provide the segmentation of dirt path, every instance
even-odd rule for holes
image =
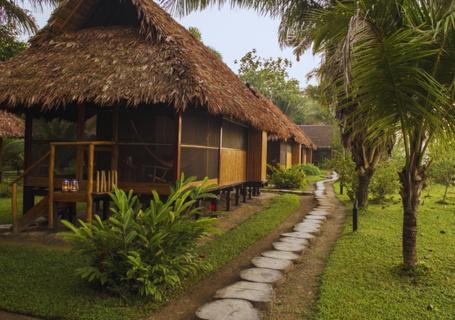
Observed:
[[[250,260],[262,252],[270,249],[272,243],[278,238],[280,234],[289,230],[305,216],[316,204],[314,200],[313,196],[302,196],[300,208],[296,212],[292,214],[277,228],[271,233],[256,242],[235,259],[228,263],[216,272],[187,290],[185,293],[174,299],[151,316],[148,320],[186,320],[195,319],[195,311],[204,304],[213,299],[213,296],[217,290],[239,280],[240,271],[250,266],[251,264]]]
[[[273,320],[279,320],[310,319],[315,311],[314,309],[319,293],[320,278],[334,245],[342,230],[345,219],[345,209],[341,202],[336,199],[332,186],[326,183],[327,197],[334,206],[333,213],[324,225],[321,233],[291,271],[286,275],[286,279],[284,283],[275,290],[276,298],[269,311],[264,317],[264,319]]]

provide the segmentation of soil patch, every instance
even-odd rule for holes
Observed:
[[[313,196],[308,195],[301,198],[301,205],[299,209],[288,217],[279,227],[269,234],[256,242],[241,254],[205,279],[199,282],[161,308],[150,317],[149,320],[184,320],[195,319],[195,313],[198,308],[204,304],[212,300],[215,293],[218,289],[225,287],[239,280],[241,280],[239,276],[241,271],[251,266],[251,259],[272,248],[272,243],[278,239],[281,233],[288,231],[297,223],[301,221],[306,214],[316,205]]]
[[[293,269],[286,275],[284,283],[275,290],[276,293],[274,302],[264,318],[270,320],[279,320],[310,319],[313,314],[316,303],[319,293],[320,279],[328,259],[336,241],[341,233],[345,219],[345,208],[341,202],[336,198],[332,186],[326,183],[327,199],[334,207],[333,212],[323,226],[321,235],[315,238],[310,247],[296,263]]]

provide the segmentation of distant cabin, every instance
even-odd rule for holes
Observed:
[[[331,158],[332,154],[333,132],[333,127],[329,125],[300,125],[299,127],[306,136],[309,137],[314,144],[316,148],[313,152],[311,160],[309,162],[319,165],[326,160]]]
[[[246,85],[214,54],[153,1],[111,0],[66,0],[56,9],[46,26],[32,39],[30,48],[13,59],[0,64],[0,108],[25,116],[25,161],[24,174],[19,178],[24,184],[24,217],[14,219],[18,231],[37,216],[46,216],[50,228],[54,227],[57,216],[67,203],[83,202],[87,205],[86,220],[91,221],[94,214],[100,213],[99,202],[108,200],[107,195],[114,185],[147,197],[153,189],[165,197],[169,192],[169,187],[183,174],[196,177],[199,181],[207,177],[218,193],[234,191],[238,200],[238,194],[255,193],[266,181],[267,146],[269,135],[299,149],[313,147],[312,143],[275,105]],[[66,179],[75,179],[80,187],[74,192],[63,192]],[[14,205],[15,190],[13,184],[13,213],[17,211]],[[291,161],[298,163],[300,158]],[[37,202],[37,196],[43,197]]]

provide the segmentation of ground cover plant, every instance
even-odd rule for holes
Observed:
[[[113,203],[112,215],[104,221],[97,215],[91,225],[79,220],[80,228],[67,221],[62,222],[71,230],[63,235],[69,242],[77,254],[84,257],[88,264],[76,269],[79,276],[83,279],[110,291],[121,294],[131,293],[142,296],[149,296],[157,301],[161,301],[166,292],[182,285],[182,280],[206,268],[195,252],[197,241],[207,234],[214,219],[205,217],[195,218],[203,213],[203,208],[197,204],[201,201],[216,197],[208,191],[210,187],[206,180],[199,186],[191,185],[196,179],[195,177],[187,179],[181,177],[165,201],[161,200],[157,192],[153,191],[149,206],[142,207],[138,197],[132,193],[117,189],[110,195]]]
[[[278,165],[276,166],[269,166],[271,171],[269,179],[270,183],[277,188],[284,189],[300,189],[304,185],[306,176],[301,166],[298,165],[288,168]]]
[[[300,166],[302,170],[305,174],[307,176],[319,176],[321,175],[321,171],[316,165],[309,163],[305,164],[300,165]]]
[[[447,205],[438,203],[444,192],[444,186],[436,184],[430,187],[432,196],[426,199],[421,208],[417,241],[419,245],[418,252],[422,262],[414,272],[406,272],[398,267],[401,260],[401,248],[400,244],[402,215],[400,201],[390,202],[385,205],[370,203],[368,210],[359,216],[359,231],[352,233],[351,202],[346,195],[338,196],[347,206],[348,217],[344,230],[335,247],[322,278],[321,292],[315,319],[353,320],[371,319],[452,319],[455,312],[455,253],[455,193],[449,193],[448,200],[451,204]]]
[[[124,299],[117,296],[101,292],[86,284],[74,271],[90,262],[63,249],[16,244],[0,243],[0,273],[4,276],[0,277],[0,309],[47,318],[52,318],[78,320],[105,320],[136,319],[148,316],[162,304],[181,292],[187,287],[206,277],[237,256],[256,241],[269,233],[280,224],[300,206],[300,196],[286,194],[275,197],[267,208],[256,213],[235,228],[218,236],[215,240],[207,242],[196,248],[197,253],[210,267],[207,272],[200,272],[187,279],[183,282],[185,288],[177,288],[166,293],[162,302],[155,302],[145,298],[125,296]]]

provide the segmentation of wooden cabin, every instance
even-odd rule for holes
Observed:
[[[61,3],[50,18],[47,26],[32,39],[30,48],[13,59],[0,64],[0,108],[19,114],[25,114],[25,172],[13,185],[13,213],[16,213],[17,182],[24,182],[24,217],[14,225],[19,228],[31,219],[42,215],[47,217],[49,227],[54,227],[55,216],[61,204],[81,202],[87,205],[87,220],[91,221],[98,202],[106,198],[113,185],[145,195],[154,190],[165,196],[169,191],[169,185],[182,175],[195,176],[200,180],[206,177],[222,191],[235,191],[237,203],[240,191],[245,198],[246,188],[256,188],[266,181],[267,142],[269,134],[284,140],[293,140],[297,144],[304,143],[303,133],[292,130],[289,119],[274,105],[248,87],[216,56],[153,1],[109,0],[69,0]],[[65,179],[73,179],[79,183],[77,192],[64,192]],[[36,195],[44,196],[35,204]]]

